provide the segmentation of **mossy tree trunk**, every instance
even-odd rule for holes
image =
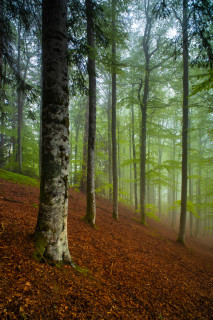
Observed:
[[[91,0],[86,0],[87,25],[87,44],[89,49],[88,58],[88,63],[89,85],[89,117],[88,140],[88,144],[87,167],[87,207],[86,214],[84,218],[90,225],[95,226],[96,213],[95,192],[95,148],[96,126],[96,79],[94,43],[94,2]]]
[[[69,153],[69,122],[68,105],[69,101],[68,80],[67,51],[67,24],[66,20],[67,14],[67,2],[64,0],[43,0],[42,7],[42,53],[43,75],[42,132],[42,160],[40,194],[40,203],[36,228],[34,236],[37,257],[43,257],[55,263],[64,263],[73,264],[68,247],[67,228],[68,200],[68,175]]]
[[[3,4],[1,1],[0,6],[0,49],[1,47],[0,52],[0,115],[1,113],[0,119],[1,123],[0,124],[1,128],[0,141],[0,167],[3,168],[4,164],[4,132],[3,134],[4,128],[4,119],[5,115],[4,115],[3,96],[3,89],[2,91],[3,83],[3,49],[2,51],[3,45],[3,39],[2,35],[3,31]]]

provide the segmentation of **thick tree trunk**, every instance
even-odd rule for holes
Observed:
[[[182,22],[183,28],[183,113],[182,136],[182,175],[181,198],[181,205],[180,222],[178,239],[177,239],[180,243],[185,244],[185,236],[186,222],[187,200],[187,154],[188,148],[187,144],[188,132],[188,98],[189,94],[188,73],[188,29],[187,31],[188,25],[188,0],[183,0],[183,24]]]
[[[113,218],[117,220],[118,218],[118,187],[117,166],[117,152],[116,131],[116,41],[117,40],[113,39],[112,48],[112,157],[113,179],[113,215],[112,213]],[[116,29],[115,24],[115,16],[116,4],[116,0],[112,0],[112,30],[113,38],[115,37],[115,33]]]
[[[0,115],[1,124],[1,128],[3,129],[4,125],[4,118],[3,103],[2,90],[2,86],[3,80],[2,82],[3,70],[3,55],[2,50],[3,46],[2,31],[3,25],[2,21],[3,17],[3,5],[4,4],[0,3],[0,49],[1,47],[0,52],[0,111],[1,117]],[[3,130],[2,131],[1,129],[0,144],[0,166],[2,169],[4,162],[4,154],[3,150],[4,146],[4,137]]]
[[[83,145],[83,149],[82,166],[82,173],[81,177],[80,188],[81,192],[86,193],[86,183],[87,165],[87,155],[88,133],[88,127],[89,121],[88,123],[89,117],[89,102],[88,100],[86,105],[85,120],[84,132]]]
[[[3,95],[3,49],[3,40],[2,36],[3,32],[3,11],[4,9],[2,1],[0,4],[0,48],[0,111],[1,117],[0,115],[1,126],[0,145],[0,168],[3,168],[4,166],[5,159],[4,158],[4,147],[5,139],[4,130],[5,122],[4,124],[5,116],[4,110]]]
[[[96,125],[96,72],[95,68],[94,47],[94,20],[93,22],[94,17],[93,8],[94,4],[92,0],[86,0],[87,22],[87,42],[90,52],[89,51],[88,62],[89,86],[89,118],[88,141],[88,147],[87,170],[87,209],[86,214],[84,218],[87,222],[93,226],[95,226],[96,213],[95,192],[95,147]]]
[[[68,106],[69,102],[68,79],[67,50],[67,24],[66,20],[67,14],[67,5],[65,0],[43,0],[42,7],[42,53],[43,75],[43,94],[42,123],[42,163],[40,193],[40,202],[37,223],[34,237],[36,250],[35,255],[39,258],[44,257],[54,263],[64,263],[73,264],[68,247],[67,230],[68,198],[68,176],[69,154],[69,121]]]

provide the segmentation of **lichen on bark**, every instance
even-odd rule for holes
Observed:
[[[43,82],[42,125],[42,157],[40,193],[40,202],[37,223],[34,237],[35,241],[35,255],[58,264],[65,263],[73,264],[68,246],[67,227],[68,203],[68,182],[69,148],[69,123],[68,104],[69,100],[68,83],[67,49],[66,28],[66,15],[67,5],[65,0],[43,0],[42,14],[43,22],[42,44]]]

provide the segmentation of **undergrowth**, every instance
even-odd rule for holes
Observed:
[[[1,169],[0,170],[0,178],[5,179],[3,180],[11,181],[18,184],[28,185],[32,186],[39,187],[39,181],[36,179],[31,178],[20,174],[14,173]]]

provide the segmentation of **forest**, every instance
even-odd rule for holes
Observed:
[[[212,2],[207,0],[191,1],[140,1],[114,0],[109,3],[104,1],[67,1],[67,53],[68,57],[69,89],[69,185],[93,195],[92,200],[88,198],[89,216],[95,215],[95,193],[104,196],[113,202],[113,214],[116,219],[119,215],[117,209],[118,202],[125,203],[133,208],[139,219],[144,225],[146,216],[156,219],[167,219],[173,228],[178,227],[181,216],[179,239],[183,244],[186,230],[192,236],[212,234],[213,221],[212,120]],[[42,3],[38,1],[6,1],[1,1],[0,78],[1,88],[0,109],[1,115],[0,160],[1,168],[33,177],[39,177],[41,173],[42,143],[42,72]]]
[[[0,233],[3,252],[0,268],[3,302],[0,306],[0,316],[4,319],[210,319],[213,311],[211,286],[213,233],[213,53],[213,3],[209,0],[110,0],[0,0]]]

